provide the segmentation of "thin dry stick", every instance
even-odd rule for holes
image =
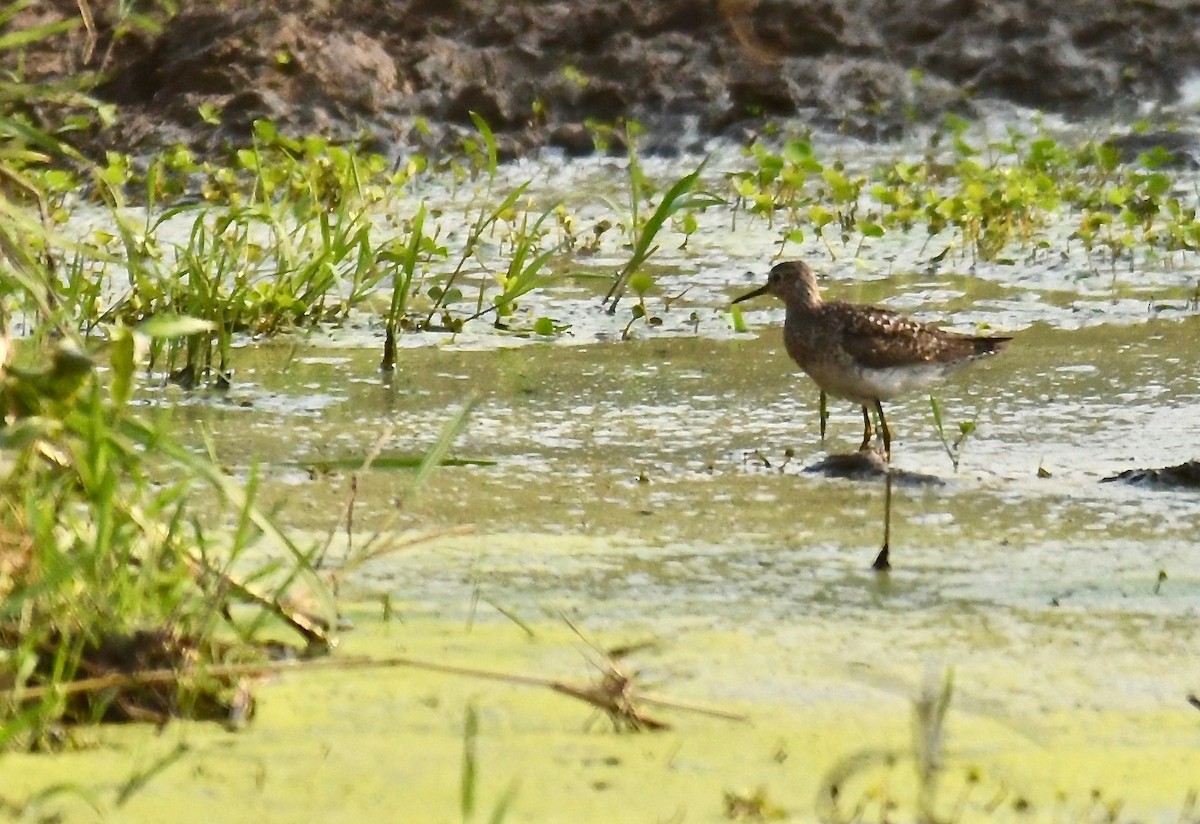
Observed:
[[[226,587],[241,598],[263,608],[294,628],[311,645],[315,644],[328,649],[333,645],[333,641],[325,630],[312,619],[301,612],[284,606],[276,597],[264,593],[212,565],[193,549],[187,553],[185,558],[190,570],[198,585],[204,577],[216,578],[222,586]],[[138,513],[121,504],[123,511],[135,520],[140,520]],[[131,565],[140,567],[142,563],[140,558],[130,557]]]
[[[653,646],[655,641],[643,641],[614,648],[604,649],[588,637],[576,623],[562,610],[557,610],[558,617],[586,644],[594,651],[603,657],[610,667],[612,661],[623,657],[634,652]]]
[[[320,568],[323,564],[337,530],[338,524],[345,522],[347,538],[347,556],[352,549],[352,541],[353,508],[356,501],[360,476],[369,470],[371,466],[381,453],[384,445],[394,433],[396,424],[389,424],[378,437],[369,451],[362,465],[352,476],[350,489],[340,515],[331,527],[326,540],[314,564],[314,569]]]
[[[615,705],[611,691],[605,692],[602,686],[580,686],[544,677],[502,672],[402,657],[382,659],[354,658],[336,660],[327,658],[309,661],[286,661],[266,663],[219,664],[185,672],[173,669],[161,669],[101,676],[42,686],[10,689],[0,694],[11,700],[40,700],[49,695],[59,696],[113,689],[128,686],[174,683],[193,675],[221,678],[262,677],[293,671],[366,669],[371,668],[410,668],[453,675],[498,681],[514,685],[546,688],[579,699],[606,710]],[[637,694],[636,700],[649,704],[735,721],[748,720],[744,715],[651,695]],[[622,695],[632,697],[632,686],[627,678],[620,676],[623,680]]]
[[[370,549],[390,532],[400,517],[403,506],[422,484],[430,472],[442,462],[454,441],[465,425],[467,419],[478,400],[478,396],[472,396],[454,418],[444,427],[438,440],[426,454],[419,467],[416,475],[407,489],[396,501],[392,511],[384,522],[367,540],[361,553],[364,559],[374,558],[392,550],[386,547],[378,550]]]
[[[353,510],[356,502],[360,479],[372,466],[395,431],[395,424],[390,424],[377,438],[360,468],[352,477],[351,488],[340,515],[331,528],[312,568],[319,569],[323,566],[340,523],[345,522],[347,538],[347,551],[340,570],[327,572],[330,586],[336,589],[345,573],[363,563],[415,545],[447,536],[468,534],[474,531],[474,525],[464,525],[428,531],[405,537],[389,539],[385,546],[372,549],[372,545],[382,540],[386,529],[395,522],[397,516],[394,512],[383,528],[370,537],[356,560],[351,558],[353,546]]]
[[[633,729],[666,729],[670,726],[642,712],[635,706],[639,696],[635,695],[633,681],[617,664],[617,660],[629,652],[650,644],[642,643],[620,648],[620,651],[612,649],[603,649],[584,634],[580,627],[559,609],[558,615],[581,640],[604,659],[603,663],[594,664],[601,672],[600,683],[587,686],[582,692],[573,688],[560,691],[584,701],[607,713],[616,727],[620,728],[622,723]]]
[[[77,6],[80,12],[83,24],[87,33],[87,38],[84,45],[84,51],[82,57],[82,63],[85,65],[89,63],[93,54],[98,38],[96,27],[93,14],[89,4],[86,0],[77,0]]]
[[[335,587],[346,573],[366,562],[423,543],[445,537],[470,534],[475,531],[475,526],[470,524],[435,529],[390,539],[386,545],[367,551],[360,552],[357,559],[348,559],[340,569],[328,571],[327,577]]]
[[[331,647],[333,642],[326,631],[310,618],[298,611],[286,608],[278,599],[258,591],[227,573],[215,568],[194,553],[189,553],[187,557],[193,573],[198,578],[202,576],[213,576],[242,598],[258,605],[292,626],[310,644],[315,643],[326,648]]]

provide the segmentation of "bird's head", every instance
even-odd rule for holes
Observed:
[[[737,298],[732,302],[737,303],[767,294],[771,294],[784,300],[788,304],[797,303],[808,306],[819,306],[820,299],[815,277],[811,269],[803,261],[786,261],[778,264],[771,269],[767,282],[763,286]]]

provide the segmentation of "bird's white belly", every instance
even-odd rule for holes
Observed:
[[[826,370],[819,367],[806,371],[828,395],[853,401],[866,407],[877,401],[888,401],[900,395],[923,389],[937,382],[950,372],[956,364],[925,363],[900,367],[839,369],[835,368]]]

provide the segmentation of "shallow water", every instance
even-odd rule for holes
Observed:
[[[936,391],[949,433],[974,420],[956,472],[939,443],[927,397],[888,404],[896,471],[891,574],[869,572],[882,533],[883,481],[835,479],[804,471],[826,455],[856,449],[862,424],[857,407],[834,401],[827,440],[818,438],[817,389],[789,362],[781,342],[782,308],[767,300],[748,305],[746,334],[731,331],[727,300],[760,282],[778,230],[710,210],[687,248],[656,257],[659,287],[649,306],[683,292],[656,330],[636,324],[634,341],[619,340],[628,318],[598,309],[604,281],[567,279],[529,300],[526,313],[572,323],[571,333],[552,340],[503,336],[478,322],[459,335],[405,336],[395,376],[377,373],[382,337],[378,318],[363,310],[344,328],[239,349],[233,390],[223,393],[151,388],[142,402],[171,411],[185,439],[210,430],[220,460],[239,476],[257,465],[262,503],[299,534],[321,536],[337,523],[353,467],[391,425],[383,455],[420,456],[468,397],[478,402],[452,453],[468,464],[443,468],[396,514],[412,472],[376,468],[362,477],[354,513],[357,542],[378,528],[436,531],[473,523],[474,533],[436,538],[370,563],[350,581],[352,598],[390,596],[403,623],[382,624],[363,606],[342,645],[349,654],[409,654],[491,668],[588,680],[587,648],[563,626],[564,613],[605,645],[652,637],[658,645],[633,659],[656,691],[748,714],[750,726],[663,710],[677,730],[659,737],[579,733],[588,711],[561,698],[398,670],[293,676],[263,690],[263,717],[236,739],[202,726],[176,728],[196,751],[132,803],[138,817],[157,803],[182,811],[174,820],[265,818],[272,820],[386,818],[402,796],[416,820],[457,820],[462,718],[468,700],[481,708],[483,796],[491,804],[518,780],[509,820],[723,820],[721,792],[765,788],[769,799],[799,821],[815,817],[823,778],[840,760],[871,747],[898,757],[898,767],[864,769],[845,796],[868,805],[866,821],[914,817],[909,703],[927,679],[952,669],[955,681],[941,810],[945,816],[1092,820],[1116,803],[1121,817],[1175,822],[1200,786],[1200,717],[1185,698],[1199,689],[1200,493],[1099,481],[1122,470],[1194,460],[1200,416],[1200,320],[1191,301],[1200,271],[1194,260],[1116,273],[1069,254],[1020,265],[948,263],[927,270],[916,238],[887,239],[831,260],[818,242],[798,250],[824,277],[827,294],[1015,335],[1011,349],[959,372]],[[612,177],[612,161],[536,168],[543,191],[587,190]],[[136,731],[106,731],[102,737],[144,759],[165,746]],[[8,756],[4,765],[29,785],[45,762]],[[600,272],[623,258],[612,248],[585,265]],[[93,769],[110,749],[71,757]],[[953,801],[967,784],[976,787],[957,813]]]
[[[524,635],[503,614],[534,628],[537,671],[585,671],[578,642],[556,645],[561,611],[605,643],[654,637],[658,650],[634,658],[657,690],[746,713],[754,728],[676,716],[678,748],[693,753],[695,774],[659,794],[652,780],[628,773],[662,768],[675,763],[657,741],[655,768],[620,757],[609,786],[649,781],[635,819],[686,810],[688,820],[718,820],[720,789],[768,787],[768,797],[803,821],[815,811],[821,776],[842,758],[869,745],[907,752],[908,699],[930,672],[954,671],[947,782],[983,774],[991,794],[1005,797],[1000,813],[970,807],[965,818],[1015,815],[1007,805],[1027,799],[1039,820],[1085,815],[1094,791],[1129,815],[1174,821],[1200,773],[1200,721],[1185,697],[1197,689],[1200,495],[1099,480],[1129,467],[1171,465],[1191,457],[1200,412],[1200,319],[1184,315],[1059,329],[1048,323],[1031,323],[1003,354],[961,371],[937,391],[948,425],[974,420],[956,473],[937,441],[927,399],[889,404],[897,469],[893,524],[893,572],[881,579],[867,568],[881,540],[882,481],[849,481],[804,472],[827,453],[854,450],[859,437],[858,409],[837,403],[824,445],[817,434],[816,390],[786,359],[774,310],[752,315],[750,335],[671,337],[622,343],[533,343],[516,349],[464,350],[451,345],[406,350],[399,373],[387,380],[375,372],[377,352],[308,344],[246,351],[238,382],[230,394],[192,395],[175,413],[181,424],[204,424],[235,473],[257,460],[264,498],[288,525],[316,531],[329,529],[349,483],[346,472],[307,469],[346,465],[366,452],[389,423],[397,426],[383,453],[421,454],[468,393],[479,398],[453,455],[481,463],[438,471],[400,516],[399,528],[433,530],[475,524],[474,534],[439,538],[369,564],[352,582],[358,594],[388,593],[418,636],[428,622],[459,639],[465,662],[493,661],[464,629],[473,611],[488,633]],[[602,817],[604,790],[568,802],[548,788],[588,772],[576,759],[544,763],[524,725],[534,721],[525,700],[464,688],[505,720],[496,722],[499,771],[537,788],[517,794],[515,820],[544,820],[557,804],[580,804],[578,816]],[[375,470],[363,477],[355,513],[359,541],[392,513],[412,474],[404,470]],[[703,742],[712,735],[736,749],[806,748],[804,777],[767,767],[747,771],[736,756]],[[911,815],[912,783],[906,768],[865,770],[863,794],[887,792]],[[615,745],[557,728],[552,749],[583,750],[585,761]],[[321,734],[360,741],[363,709],[343,707],[346,729],[333,726]],[[419,643],[406,623],[386,633],[399,650]],[[398,720],[399,736],[425,741],[426,727]],[[415,781],[431,793],[449,779],[440,776]],[[500,654],[494,665],[511,670],[520,660]],[[363,651],[352,632],[346,651]]]

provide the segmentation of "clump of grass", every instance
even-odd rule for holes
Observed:
[[[980,815],[991,817],[1004,805],[1017,814],[1031,812],[1031,802],[1003,782],[988,778],[983,768],[973,763],[964,763],[947,748],[947,725],[954,688],[952,671],[937,674],[930,671],[913,702],[911,743],[907,748],[891,747],[861,748],[840,759],[825,773],[817,800],[817,813],[822,821],[833,822],[861,821],[878,815],[881,820],[911,820],[926,824],[972,820]],[[915,790],[913,811],[902,811],[888,787],[903,764],[912,767],[911,780]]]
[[[290,613],[283,603],[284,592],[300,579],[319,589],[305,556],[253,506],[251,495],[237,488],[216,469],[171,443],[163,429],[140,419],[129,405],[134,379],[134,331],[121,330],[110,345],[110,381],[105,385],[77,344],[59,344],[41,368],[5,338],[7,358],[0,368],[0,388],[4,397],[3,464],[0,489],[0,746],[54,746],[70,724],[117,720],[163,720],[176,716],[229,719],[239,708],[238,680],[208,676],[207,667],[264,657],[267,624],[298,634],[301,652],[325,649],[329,641],[319,619]],[[274,588],[251,584],[233,573],[245,550],[264,536],[291,553],[290,570]],[[197,481],[213,486],[229,520],[191,511],[186,492]],[[177,677],[165,683],[143,683],[126,677],[153,670],[171,670]],[[231,530],[218,544],[213,529]],[[160,321],[158,335],[174,332]]]
[[[395,243],[379,256],[391,278],[390,302],[385,319],[385,339],[380,370],[387,372],[394,370],[396,361],[396,339],[408,315],[408,306],[417,276],[419,263],[437,250],[436,243],[423,233],[426,211],[423,204],[414,216],[408,229],[409,235],[405,241]]]
[[[234,484],[216,467],[173,443],[161,423],[147,422],[132,403],[141,346],[212,331],[213,322],[158,313],[135,327],[117,321],[100,328],[94,317],[83,323],[75,312],[96,302],[96,292],[80,282],[63,288],[58,261],[70,259],[81,281],[89,272],[86,252],[56,235],[55,189],[48,185],[50,154],[82,160],[52,134],[0,114],[0,127],[19,140],[0,159],[3,177],[28,195],[26,200],[0,200],[0,748],[41,748],[62,745],[72,724],[112,720],[164,720],[177,716],[221,718],[231,723],[252,713],[252,698],[235,676],[218,674],[223,666],[266,658],[271,644],[288,643],[300,654],[323,652],[330,642],[321,616],[303,614],[284,605],[283,594],[302,581],[321,597],[323,589],[302,552],[253,505],[253,477],[247,491]],[[235,572],[245,549],[264,538],[285,555],[273,585]],[[129,277],[144,278],[155,264],[156,247],[130,231],[122,240],[138,268]],[[188,490],[199,482],[214,489],[217,511],[200,513],[189,504]],[[82,327],[105,334],[105,348],[90,346],[77,332]],[[17,317],[25,337],[13,334]]]
[[[109,209],[116,234],[96,233],[93,245],[81,247],[80,261],[67,272],[67,293],[88,296],[87,308],[104,320],[135,324],[161,313],[184,314],[212,322],[211,332],[168,345],[166,355],[173,379],[184,386],[229,383],[231,344],[235,335],[269,335],[323,323],[340,323],[377,288],[390,271],[387,260],[394,244],[380,238],[373,211],[422,167],[389,173],[382,157],[313,139],[298,140],[282,135],[268,121],[258,121],[252,147],[237,152],[233,168],[199,164],[183,149],[169,150],[153,160],[141,181],[146,217],[140,222],[125,209],[125,191],[134,181],[129,161],[112,155],[97,188]],[[124,269],[128,285],[124,293],[101,308],[100,301],[113,269]],[[161,240],[166,227],[192,217],[186,243]],[[199,179],[199,202],[184,196],[180,178]]]
[[[790,138],[774,149],[759,141],[744,150],[749,168],[728,175],[735,226],[739,210],[772,225],[783,214],[779,255],[787,244],[804,241],[804,226],[812,227],[832,257],[838,255],[833,236],[856,256],[864,243],[892,232],[908,232],[924,227],[933,263],[940,263],[954,251],[962,259],[1015,265],[1020,257],[1031,261],[1052,251],[1045,230],[1065,220],[1077,227],[1070,238],[1079,241],[1089,260],[1115,268],[1118,262],[1157,261],[1200,250],[1200,226],[1193,201],[1164,166],[1172,157],[1161,149],[1145,152],[1133,163],[1123,163],[1117,148],[1091,139],[1068,145],[1039,128],[1032,136],[1010,127],[1003,139],[982,142],[971,137],[972,123],[951,115],[932,137],[924,158],[905,157],[870,168],[850,169],[839,160],[821,160],[807,137]]]
[[[551,263],[563,243],[553,241],[551,216],[562,217],[557,205],[535,212],[527,196],[528,181],[500,194],[496,189],[497,151],[494,135],[482,118],[475,116],[480,138],[469,146],[471,175],[485,176],[485,189],[471,198],[466,236],[452,249],[439,212],[420,203],[414,213],[398,201],[405,184],[427,171],[430,163],[419,155],[390,169],[381,157],[315,139],[284,136],[269,121],[256,122],[253,146],[235,153],[232,167],[197,162],[183,149],[170,150],[155,158],[139,180],[128,157],[112,155],[97,187],[111,213],[115,234],[98,233],[92,246],[82,246],[65,279],[72,304],[103,320],[136,324],[159,313],[185,314],[213,322],[211,332],[167,346],[168,372],[180,385],[228,384],[233,337],[258,336],[343,322],[378,290],[389,290],[382,368],[395,367],[396,335],[406,331],[459,332],[467,323],[490,315],[497,330],[554,335],[564,328],[544,317],[525,325],[513,323],[522,299],[551,280]],[[142,223],[126,215],[125,191],[139,181],[147,209]],[[129,288],[106,307],[101,299],[112,270],[123,270]],[[185,244],[162,241],[167,224],[190,218],[193,222]],[[187,198],[182,180],[199,180],[199,198]],[[455,260],[447,272],[436,272],[440,261]]]
[[[496,201],[493,196],[498,166],[498,153],[494,134],[482,116],[471,113],[484,149],[475,153],[481,160],[477,162],[487,179],[486,188],[478,203],[471,204],[475,212],[453,269],[428,291],[432,304],[424,320],[415,324],[418,329],[440,329],[453,332],[460,331],[466,323],[490,315],[494,316],[493,325],[496,329],[511,330],[511,320],[521,298],[550,281],[549,264],[561,247],[561,242],[548,244],[549,230],[547,220],[558,213],[559,204],[553,204],[530,220],[530,204],[523,203],[532,180],[520,184]],[[471,261],[490,276],[499,290],[489,293],[486,279],[479,283],[473,310],[455,313],[451,309],[452,305],[465,303],[469,306],[460,284]],[[505,251],[506,262],[500,265],[491,264],[483,255],[489,240],[494,243],[501,231],[497,251]],[[539,333],[553,332],[555,327],[542,323]]]
[[[873,799],[886,804],[886,793],[868,793],[858,797],[851,796],[849,789],[854,781],[879,770],[890,772],[904,760],[911,761],[915,771],[917,796],[915,820],[924,824],[932,824],[946,819],[938,813],[938,791],[945,768],[945,725],[953,689],[953,676],[949,672],[937,684],[931,677],[914,702],[912,747],[907,751],[887,748],[861,749],[839,760],[825,775],[818,799],[818,812],[822,820],[836,822],[860,820]],[[872,797],[883,795],[883,801]],[[977,783],[977,778],[967,783]],[[853,806],[846,808],[847,801]],[[880,810],[891,813],[895,810]]]
[[[643,218],[643,201],[650,205],[654,189],[643,173],[636,152],[636,127],[631,124],[627,129],[628,164],[627,171],[629,210],[627,226],[630,237],[631,256],[617,273],[603,301],[613,315],[628,286],[635,284],[634,278],[640,276],[643,280],[637,284],[639,295],[644,295],[653,281],[641,268],[657,250],[656,239],[671,218],[678,214],[707,208],[725,201],[715,195],[697,189],[707,160],[702,162],[691,172],[677,179],[664,192],[648,217]],[[639,307],[634,308],[634,321],[646,315],[644,301],[639,301]],[[695,231],[695,220],[684,224],[685,232],[689,226]]]

